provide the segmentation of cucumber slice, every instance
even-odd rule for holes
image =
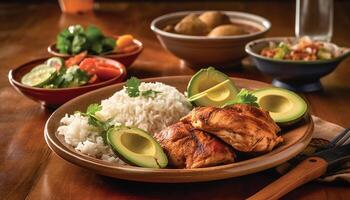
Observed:
[[[38,65],[31,70],[31,72],[34,72],[42,69],[45,68],[49,67],[49,66],[45,64],[42,64]]]
[[[332,57],[332,56],[331,52],[330,52],[325,49],[320,49],[317,53],[317,57],[322,60],[324,60],[331,59]]]
[[[55,77],[57,70],[53,67],[52,67],[40,65],[36,67],[31,71],[22,77],[21,82],[25,85],[35,87],[41,87],[43,86],[52,80],[53,77]]]
[[[64,64],[64,62],[62,58],[57,57],[53,57],[51,58],[46,61],[46,65],[51,67],[55,67],[56,69],[60,69]]]

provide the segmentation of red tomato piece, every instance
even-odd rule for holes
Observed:
[[[99,62],[101,63],[97,63],[97,66],[101,67],[110,68],[116,69],[117,68],[112,65],[104,62]]]
[[[106,67],[102,65],[103,66],[99,65],[96,68],[96,73],[99,78],[103,80],[106,80],[119,76],[121,72],[120,71],[118,68],[112,67]]]
[[[119,68],[117,68],[114,66],[105,62],[104,60],[100,60],[95,58],[84,58],[86,59],[82,60],[79,66],[81,70],[83,70],[92,75],[89,81],[89,83],[95,83],[96,81],[103,80],[108,80],[112,78],[120,76],[121,72]]]
[[[99,82],[99,78],[95,73],[94,76],[93,74],[88,82],[88,84],[94,84]]]
[[[85,51],[81,53],[80,53],[73,57],[71,57],[65,61],[65,65],[68,67],[75,65],[77,65],[87,56],[87,52]]]
[[[96,59],[94,58],[84,58],[86,59],[82,60],[79,66],[80,69],[85,71],[89,73],[90,75],[95,74],[96,68]]]

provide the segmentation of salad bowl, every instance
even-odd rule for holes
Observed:
[[[44,63],[48,58],[43,58],[37,59],[21,65],[9,71],[8,76],[9,81],[14,88],[20,93],[29,98],[42,104],[44,107],[55,108],[76,97],[83,94],[93,90],[113,84],[121,82],[126,78],[126,70],[124,66],[120,63],[114,60],[100,57],[94,57],[107,63],[119,69],[120,71],[120,75],[110,79],[97,83],[87,85],[83,85],[78,87],[62,88],[43,88],[33,87],[26,85],[21,82],[22,77],[29,72],[35,67],[40,64]]]
[[[136,46],[136,48],[132,51],[123,53],[119,53],[112,51],[104,53],[98,56],[100,56],[106,58],[115,60],[121,63],[126,67],[129,67],[137,58],[141,53],[143,50],[143,46],[142,42],[136,39],[133,40],[133,41]],[[72,56],[72,55],[60,53],[56,47],[56,43],[52,43],[54,44],[49,45],[47,49],[48,53],[52,54],[54,56],[65,58]]]

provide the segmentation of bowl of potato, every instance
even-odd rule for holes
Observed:
[[[154,19],[151,24],[151,29],[154,31],[162,46],[179,58],[185,61],[188,66],[197,69],[210,65],[219,68],[226,68],[232,66],[237,65],[246,54],[244,49],[246,44],[251,41],[263,37],[270,28],[271,24],[268,20],[259,16],[242,12],[228,11],[186,11],[167,14]]]

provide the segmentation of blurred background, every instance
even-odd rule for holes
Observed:
[[[276,36],[294,36],[295,18],[295,0],[288,0],[284,1],[276,0],[251,0],[209,1],[129,1],[95,0],[93,4],[93,11],[87,12],[77,12],[77,14],[63,14],[60,7],[59,2],[76,2],[72,0],[11,0],[11,1],[0,1],[0,46],[5,47],[0,49],[0,64],[9,63],[16,66],[29,60],[40,57],[47,56],[47,45],[55,41],[57,33],[72,24],[80,24],[84,26],[93,24],[99,27],[107,34],[123,34],[130,33],[143,42],[145,49],[138,60],[134,64],[130,71],[130,75],[135,71],[142,71],[144,76],[153,76],[151,68],[160,63],[166,64],[170,60],[178,66],[180,64],[178,59],[164,50],[160,45],[156,38],[155,34],[150,30],[150,24],[152,20],[159,16],[172,12],[188,10],[217,10],[242,11],[259,15],[266,18],[272,22],[272,29],[268,32],[267,37]],[[344,31],[344,27],[349,27],[350,19],[350,1],[344,0],[334,0],[334,21],[333,42],[342,46],[350,46],[349,33]],[[189,69],[185,68],[181,68],[175,73],[182,74],[189,74],[194,73]],[[257,73],[256,69],[252,67],[248,73],[244,73],[247,78]],[[168,75],[159,68],[157,74]],[[93,0],[82,0],[87,4]],[[7,81],[1,78],[0,82]],[[30,45],[26,45],[30,41]],[[164,56],[157,56],[160,54]]]

